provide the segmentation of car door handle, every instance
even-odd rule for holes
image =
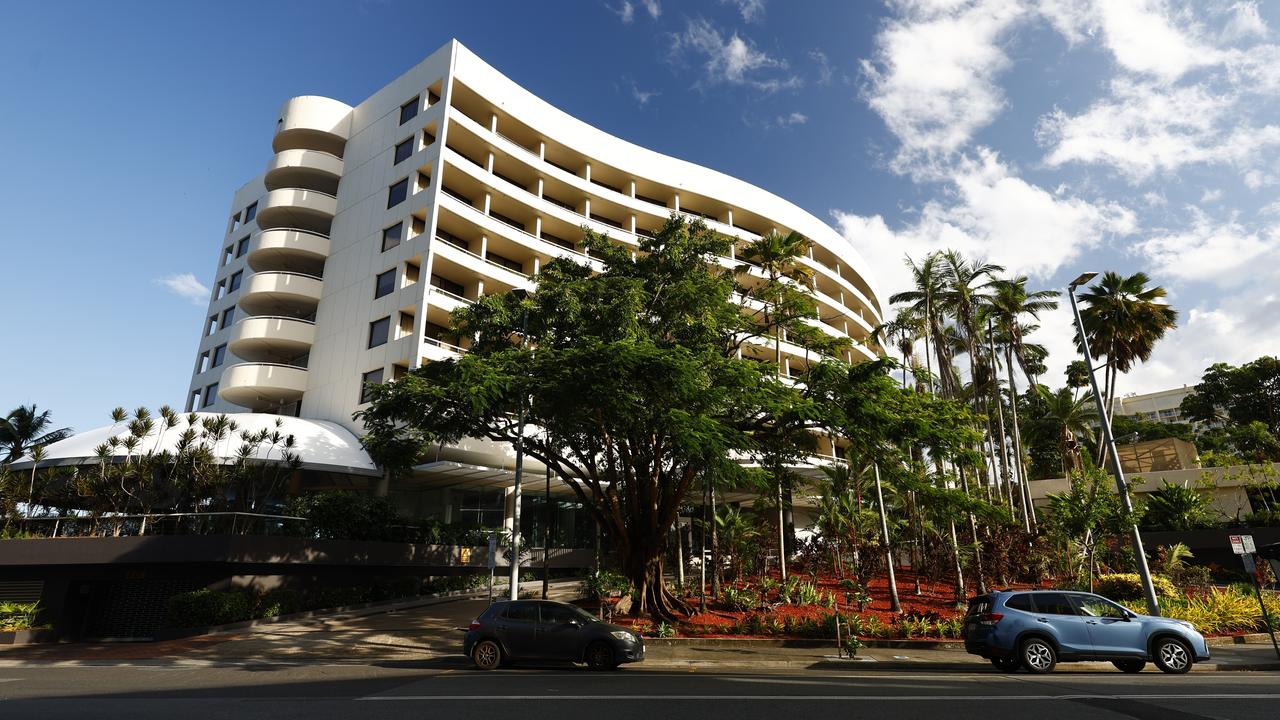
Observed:
[[[1097,621],[1092,620],[1088,620],[1087,619],[1086,624],[1095,625],[1099,624],[1097,622]]]
[[[1043,623],[1047,623],[1049,622],[1046,618],[1040,617],[1036,618],[1037,621]]]

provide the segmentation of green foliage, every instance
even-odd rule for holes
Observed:
[[[939,635],[944,638],[959,638],[962,636],[964,621],[962,617],[951,617],[939,621],[936,625]]]
[[[1174,438],[1189,442],[1195,441],[1191,426],[1183,423],[1165,423],[1147,420],[1135,416],[1117,415],[1112,418],[1112,426],[1113,434],[1117,439],[1137,433],[1139,441],[1151,441],[1169,438]]]
[[[929,619],[921,617],[913,617],[904,615],[897,618],[897,631],[900,636],[909,639],[923,637],[929,635],[932,629],[932,624]]]
[[[168,601],[168,618],[171,627],[188,628],[205,627],[249,620],[252,616],[251,596],[244,592],[213,591],[206,588],[173,596]]]
[[[1254,422],[1261,422],[1272,436],[1280,435],[1280,358],[1265,356],[1239,367],[1219,363],[1207,368],[1195,391],[1183,399],[1182,410],[1184,415],[1193,419],[1209,422],[1221,419],[1221,408],[1235,425],[1246,426]]]
[[[740,589],[729,586],[722,589],[720,597],[725,606],[736,611],[745,611],[757,609],[761,604],[761,597],[753,591],[747,588]]]
[[[588,573],[581,584],[581,591],[584,596],[598,602],[615,594],[622,594],[630,591],[631,587],[630,581],[621,574],[601,567],[600,571]]]
[[[660,622],[657,627],[654,635],[659,638],[671,638],[676,636],[677,632],[675,626],[666,622]]]
[[[275,617],[299,612],[302,607],[302,599],[299,593],[291,589],[283,588],[269,591],[256,596],[252,612],[253,616],[257,618],[270,617]]]
[[[847,655],[853,657],[857,655],[858,650],[864,647],[864,643],[853,633],[842,638],[843,647]]]
[[[290,500],[286,507],[286,513],[307,519],[309,528],[314,537],[325,539],[368,540],[381,541],[393,540],[396,527],[406,524],[388,499],[350,492],[323,492],[299,496]]]
[[[1144,594],[1140,576],[1135,573],[1122,573],[1103,575],[1099,576],[1095,583],[1095,592],[1110,599],[1119,600],[1129,600],[1142,599]],[[1158,597],[1163,603],[1163,598],[1172,598],[1180,596],[1175,586],[1168,578],[1161,575],[1152,575],[1152,582]]]
[[[1200,489],[1177,484],[1166,480],[1159,489],[1148,495],[1142,511],[1142,525],[1155,529],[1183,531],[1209,527],[1215,524],[1219,518],[1212,508],[1212,498],[1208,493]]]
[[[8,631],[25,630],[35,628],[41,609],[38,603],[28,603],[0,602],[0,631]]]

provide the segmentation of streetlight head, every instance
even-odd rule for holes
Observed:
[[[1082,274],[1069,284],[1069,287],[1074,288],[1084,285],[1090,282],[1093,278],[1097,276],[1098,272],[1086,272]]]

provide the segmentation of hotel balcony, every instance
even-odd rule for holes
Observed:
[[[294,228],[275,228],[270,230],[261,231],[252,237],[248,254],[248,265],[257,273],[272,271],[297,272],[310,275],[320,275],[330,251],[330,241],[327,236],[311,231]]]
[[[292,149],[305,149],[318,150],[342,156],[350,131],[352,107],[339,101],[319,96],[299,96],[286,101],[279,112],[276,134],[273,139],[273,148],[275,152]]]
[[[223,372],[218,397],[228,402],[258,411],[271,410],[300,400],[306,389],[308,370],[303,367],[275,363],[249,362],[230,366]]]
[[[324,151],[303,149],[288,149],[277,153],[268,164],[263,178],[268,191],[283,188],[304,188],[320,191],[331,195],[336,194],[343,170],[343,158]]]
[[[247,314],[253,316],[272,315],[294,317],[313,316],[322,294],[323,282],[320,277],[290,272],[265,272],[252,274],[244,283],[238,305]]]
[[[228,342],[228,349],[235,355],[246,360],[266,362],[282,362],[308,353],[315,341],[315,325],[313,321],[282,316],[258,316],[246,318],[233,325]]]
[[[302,188],[283,188],[269,191],[258,202],[257,218],[258,226],[264,229],[285,228],[297,228],[321,234],[328,235],[337,206],[336,196],[319,191]]]

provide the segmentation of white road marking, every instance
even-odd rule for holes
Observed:
[[[1139,695],[1095,694],[1084,693],[1057,695],[969,695],[903,696],[888,695],[876,696],[850,694],[844,695],[712,695],[670,694],[620,695],[551,695],[547,694],[527,695],[381,695],[355,698],[362,701],[517,701],[544,700],[583,701],[625,700],[690,701],[698,700],[713,701],[750,701],[767,700],[908,702],[1007,701],[1065,701],[1086,699],[1163,700],[1225,699],[1265,700],[1280,699],[1280,693],[1255,694],[1143,694]]]

